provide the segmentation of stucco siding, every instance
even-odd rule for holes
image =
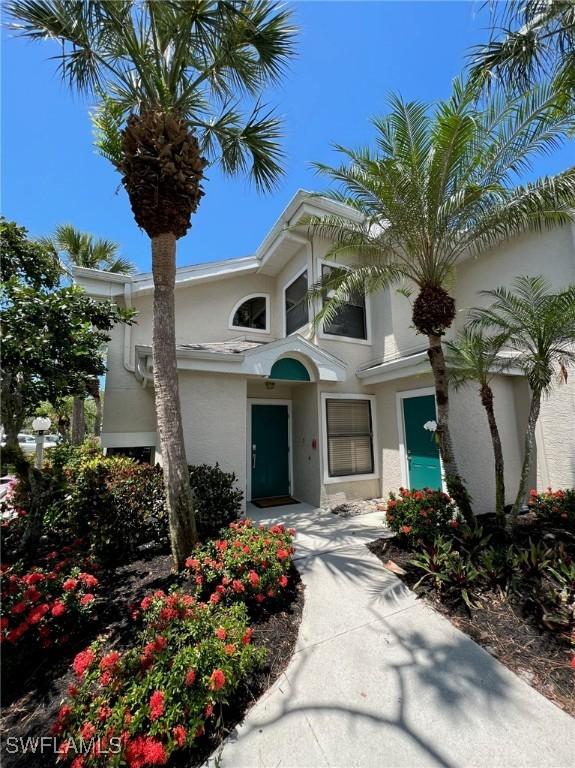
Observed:
[[[320,451],[318,401],[316,383],[292,386],[292,448],[293,454],[292,461],[293,467],[292,494],[298,499],[314,505],[320,505]]]
[[[542,404],[540,419],[536,435],[537,441],[537,487],[541,489],[550,486],[554,488],[575,487],[575,383],[570,379],[567,384],[555,386],[549,398],[545,398]],[[571,377],[575,377],[575,370],[571,369]]]
[[[180,373],[179,381],[180,395],[186,454],[188,461],[193,464],[203,463],[214,464],[218,462],[224,471],[236,473],[240,487],[245,491],[246,463],[246,378],[190,372]]]

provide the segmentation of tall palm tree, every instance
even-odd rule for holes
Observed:
[[[458,333],[454,340],[446,341],[448,373],[449,383],[457,389],[469,382],[478,383],[481,402],[486,412],[493,448],[495,471],[495,483],[496,489],[495,508],[498,521],[501,526],[505,526],[505,495],[504,460],[500,436],[494,410],[494,394],[491,384],[494,376],[504,371],[509,365],[509,359],[502,358],[500,354],[505,339],[500,336],[488,336],[479,331],[467,327]]]
[[[549,78],[558,94],[567,101],[575,99],[575,3],[571,0],[511,0],[505,3],[494,3],[492,38],[486,44],[476,46],[471,55],[471,75],[475,80],[489,84],[492,80],[496,80],[513,89],[525,89],[544,78]]]
[[[77,266],[101,270],[113,273],[121,273],[130,274],[135,272],[134,264],[119,255],[119,245],[113,241],[101,238],[95,238],[89,233],[82,232],[68,223],[57,227],[52,237],[42,239],[44,243],[55,251],[59,256],[63,256],[64,263],[69,267]],[[86,427],[84,397],[76,396],[73,400],[71,431],[71,442],[75,445],[81,444],[85,437]],[[95,379],[90,384],[88,394],[93,397],[96,408],[95,434],[99,437],[101,420],[101,405],[99,381]]]
[[[567,365],[575,361],[575,283],[559,292],[553,291],[548,281],[543,276],[516,278],[510,291],[504,287],[481,293],[494,301],[489,308],[477,308],[470,312],[471,327],[490,329],[504,338],[505,345],[513,354],[513,365],[523,369],[531,391],[531,399],[524,441],[524,455],[518,491],[511,515],[516,516],[525,500],[529,475],[537,421],[539,417],[542,397],[550,392],[558,372],[560,379],[567,380]]]
[[[351,296],[379,290],[404,279],[418,291],[411,310],[415,329],[428,338],[428,354],[434,378],[438,420],[437,434],[448,488],[464,516],[471,517],[470,502],[457,466],[448,426],[449,398],[442,337],[455,318],[455,301],[446,289],[452,283],[456,264],[463,257],[476,255],[520,233],[574,220],[575,168],[525,185],[515,186],[518,174],[530,168],[533,157],[554,147],[575,124],[574,114],[558,109],[551,88],[541,88],[512,98],[494,93],[486,107],[477,106],[475,86],[456,81],[451,99],[439,103],[431,110],[427,105],[392,96],[389,100],[389,115],[373,120],[376,147],[353,150],[337,146],[345,161],[338,168],[315,163],[316,170],[337,185],[328,196],[353,208],[357,216],[332,215],[310,219],[310,230],[331,241],[330,258],[350,256],[361,263],[349,270],[334,270],[324,284],[315,287],[314,294],[329,296],[315,321],[332,321]]]
[[[294,51],[295,32],[288,9],[267,0],[161,0],[110,0],[69,2],[65,0],[14,0],[6,5],[20,35],[32,39],[53,39],[63,48],[59,58],[59,75],[74,88],[100,96],[101,106],[95,117],[99,147],[120,173],[137,223],[151,237],[154,295],[153,357],[156,412],[163,460],[174,567],[180,569],[197,536],[183,438],[176,363],[174,301],[176,240],[186,235],[203,194],[202,183],[207,165],[217,162],[226,174],[247,173],[260,189],[271,189],[281,172],[280,121],[258,101],[265,86],[279,80]],[[256,98],[255,107],[246,113],[242,107],[251,96]]]

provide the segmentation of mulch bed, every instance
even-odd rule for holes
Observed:
[[[129,618],[130,608],[139,603],[145,594],[155,589],[167,589],[178,581],[172,573],[170,555],[151,553],[145,557],[121,567],[111,573],[101,574],[101,594],[105,596],[96,619],[73,645],[50,653],[45,651],[41,658],[27,659],[12,668],[4,665],[2,679],[2,765],[6,768],[37,768],[57,765],[54,755],[32,753],[13,755],[7,753],[5,741],[8,736],[21,738],[48,736],[69,684],[75,680],[70,666],[77,652],[83,649],[99,634],[107,635],[116,648],[121,649],[129,644],[131,632]],[[268,649],[268,659],[265,666],[258,670],[214,718],[217,726],[200,739],[193,750],[181,750],[175,753],[168,764],[174,768],[192,768],[201,764],[244,717],[246,712],[287,666],[295,646],[304,603],[304,589],[296,570],[293,566],[289,584],[272,608],[256,608],[252,613],[253,643]]]
[[[450,620],[452,624],[465,633],[525,681],[558,706],[575,717],[575,672],[569,665],[573,653],[565,636],[543,630],[529,613],[520,597],[501,595],[494,592],[484,593],[474,600],[476,606],[471,612],[463,605],[448,605],[441,601],[435,592],[427,591],[421,597],[436,610]],[[393,540],[382,538],[368,544],[368,549],[385,564],[390,560],[407,572],[399,577],[411,588],[424,573],[409,564],[413,553],[397,547]]]

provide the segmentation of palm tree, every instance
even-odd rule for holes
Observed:
[[[518,491],[511,515],[516,517],[525,499],[529,476],[536,424],[539,417],[542,397],[552,389],[554,379],[559,371],[560,379],[567,381],[567,364],[575,362],[575,283],[557,294],[543,276],[515,278],[512,291],[502,287],[491,291],[482,291],[483,295],[494,300],[489,308],[477,308],[470,312],[471,327],[490,329],[503,337],[505,345],[513,354],[513,365],[523,370],[531,390],[531,400],[524,442],[524,455]]]
[[[113,241],[100,238],[95,239],[90,233],[81,232],[72,225],[64,224],[57,227],[53,236],[43,239],[44,244],[50,247],[59,255],[63,255],[63,259],[68,268],[75,266],[101,270],[109,272],[130,274],[136,271],[135,266],[128,260],[119,255],[119,245]],[[84,397],[76,396],[73,401],[71,431],[71,442],[75,445],[81,444],[85,437],[86,427]],[[95,379],[90,383],[88,394],[93,397],[96,408],[95,435],[99,436],[101,421],[101,405],[99,381]]]
[[[51,246],[58,254],[63,254],[64,260],[68,267],[76,266],[116,273],[133,274],[136,270],[134,264],[119,255],[119,245],[113,241],[101,238],[96,239],[93,235],[80,231],[70,224],[57,226],[53,236],[43,239],[44,244]]]
[[[465,517],[471,518],[470,502],[455,460],[448,424],[449,398],[442,337],[455,318],[455,302],[446,289],[453,281],[455,265],[462,258],[478,254],[522,232],[573,221],[575,198],[575,169],[521,186],[514,186],[519,173],[530,168],[532,157],[556,146],[575,123],[575,115],[558,109],[550,88],[539,88],[512,98],[494,93],[486,107],[477,106],[475,86],[456,81],[451,99],[438,103],[432,111],[423,103],[407,102],[397,95],[389,98],[390,114],[373,120],[376,147],[356,150],[336,147],[346,160],[338,168],[315,163],[316,170],[337,185],[327,196],[354,209],[356,216],[329,215],[310,219],[310,231],[331,240],[329,256],[334,259],[347,255],[361,262],[350,270],[334,270],[323,284],[316,286],[312,295],[328,297],[315,320],[331,322],[352,295],[376,291],[403,280],[418,290],[411,312],[415,329],[428,338],[428,354],[435,382],[438,421],[437,435],[448,488]]]
[[[151,238],[154,287],[153,357],[156,412],[164,470],[174,566],[180,569],[197,536],[183,437],[176,362],[174,302],[176,240],[185,235],[204,192],[202,188],[206,166],[217,162],[227,175],[246,172],[260,189],[271,189],[281,172],[280,121],[258,101],[263,89],[280,78],[294,51],[295,32],[288,9],[267,0],[188,0],[110,0],[69,2],[65,0],[14,0],[6,5],[20,35],[32,39],[53,39],[63,48],[59,57],[59,73],[74,89],[100,96],[100,108],[94,117],[100,151],[112,162],[121,175],[137,223]],[[246,113],[242,109],[248,97],[257,97],[255,107]]]
[[[487,44],[476,46],[471,55],[471,75],[476,81],[488,84],[493,80],[497,80],[511,88],[519,90],[528,88],[545,77],[550,79],[559,96],[569,101],[575,97],[575,3],[571,0],[510,0],[508,3],[494,3],[493,35]]]
[[[481,331],[465,328],[451,341],[446,341],[448,373],[449,382],[456,389],[470,382],[478,383],[481,402],[486,412],[492,443],[494,456],[496,493],[495,506],[498,521],[501,526],[505,526],[505,497],[504,460],[500,436],[494,412],[494,395],[491,384],[494,376],[504,371],[509,365],[509,360],[500,356],[504,340],[502,337],[484,335]]]

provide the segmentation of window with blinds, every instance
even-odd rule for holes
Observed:
[[[332,477],[373,473],[374,467],[371,404],[369,400],[353,399],[339,399],[326,399],[326,409],[329,475]]]

